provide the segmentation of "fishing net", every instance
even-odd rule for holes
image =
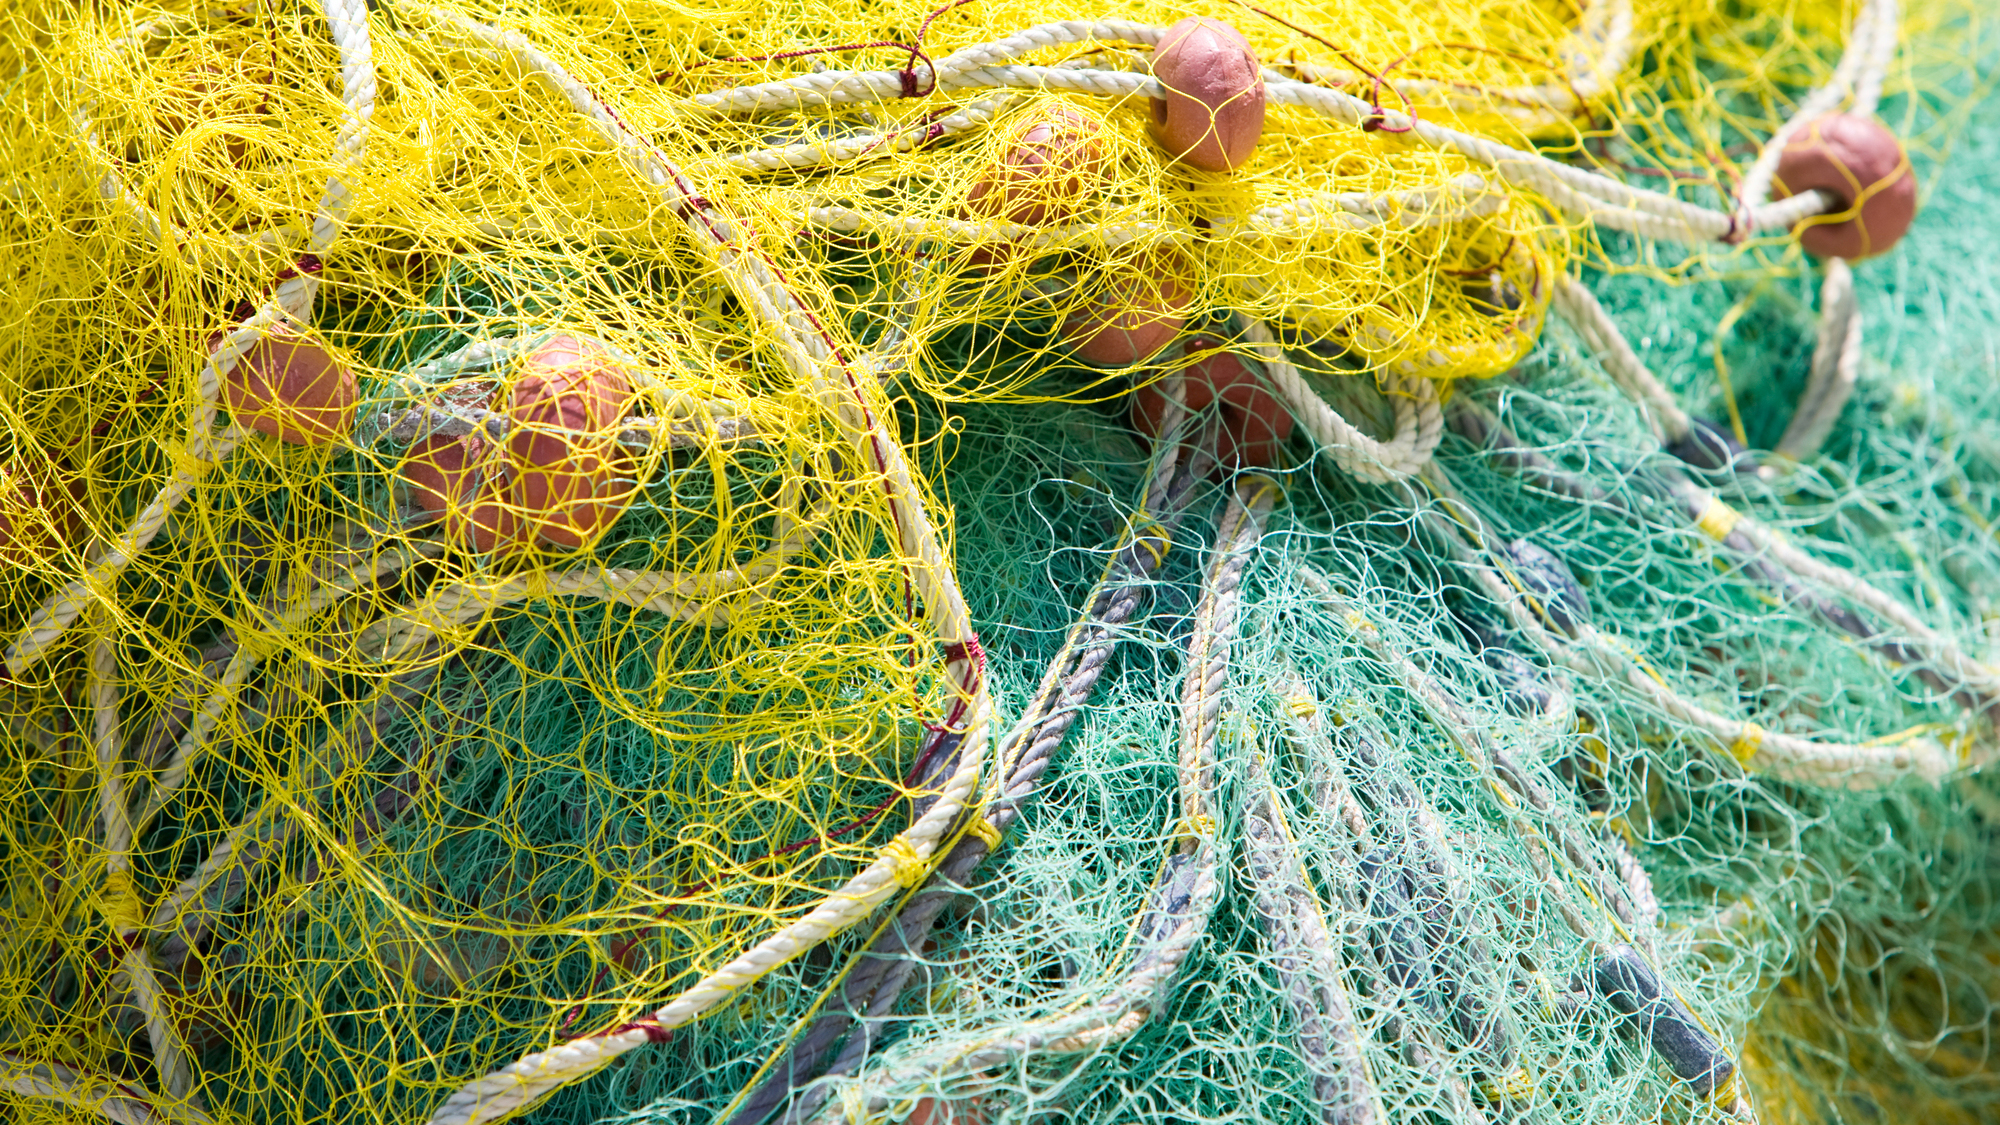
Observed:
[[[273,0],[217,7],[31,2],[0,13],[6,167],[0,171],[0,597],[5,601],[0,1096],[19,1121],[996,1121],[1985,1120],[1994,978],[1991,602],[2000,595],[1991,206],[2000,154],[1976,4],[1696,5],[1665,0],[1258,6],[507,4]]]

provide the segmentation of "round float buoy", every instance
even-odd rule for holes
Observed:
[[[1917,183],[1902,146],[1893,133],[1873,118],[1837,113],[1815,118],[1790,139],[1781,152],[1773,185],[1773,195],[1781,198],[1817,189],[1835,196],[1841,203],[1831,215],[1849,215],[1837,222],[1821,217],[1809,218],[1793,228],[1805,250],[1819,257],[1856,260],[1884,252],[1900,239],[1912,223],[1917,209]]]
[[[546,340],[526,357],[506,393],[505,411],[511,425],[507,441],[511,475],[509,494],[532,525],[527,530],[553,546],[572,549],[585,546],[615,522],[633,492],[616,479],[629,463],[617,445],[615,429],[630,408],[635,391],[608,347],[591,338],[562,334]]]
[[[1005,152],[982,172],[966,196],[966,210],[974,216],[1033,226],[1070,220],[1102,176],[1105,156],[1097,122],[1070,108],[1057,106],[1049,109],[1020,126]]]
[[[1102,366],[1126,366],[1150,358],[1169,344],[1185,325],[1194,294],[1186,279],[1190,272],[1178,254],[1169,252],[1151,255],[1114,275],[1108,288],[1063,324],[1062,337],[1077,358]]]
[[[358,393],[354,373],[318,343],[307,338],[296,326],[288,324],[274,328],[247,350],[221,381],[222,402],[239,423],[292,444],[309,445],[331,441],[348,434]]]
[[[413,445],[403,459],[401,475],[409,487],[410,505],[414,513],[435,519],[446,515],[447,511],[470,504],[486,463],[494,461],[495,446],[484,433],[476,432],[454,437],[432,434]],[[448,388],[437,397],[439,406],[490,408],[494,393],[491,383],[481,382]]]
[[[1280,397],[1240,357],[1207,340],[1191,340],[1186,346],[1188,354],[1200,357],[1184,371],[1185,408],[1196,414],[1214,407],[1220,417],[1216,454],[1219,466],[1276,468],[1285,442],[1290,438],[1296,421]],[[1163,382],[1155,381],[1134,390],[1130,412],[1135,426],[1152,437],[1159,436],[1168,404]]]
[[[1154,139],[1173,158],[1196,168],[1213,172],[1231,171],[1248,161],[1262,135],[1266,112],[1265,88],[1258,59],[1244,36],[1228,23],[1205,17],[1188,17],[1165,29],[1153,55],[1152,72],[1165,88],[1165,97],[1151,103]]]

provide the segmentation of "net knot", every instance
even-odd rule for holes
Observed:
[[[1740,206],[1728,216],[1728,227],[1718,240],[1726,245],[1739,246],[1748,240],[1753,224],[1752,213],[1748,207]]]
[[[998,850],[1003,840],[1003,834],[1000,828],[982,815],[973,818],[967,830],[968,835],[981,841],[990,853]]]
[[[662,1026],[654,1019],[641,1019],[620,1026],[604,1033],[599,1037],[612,1037],[635,1031],[643,1032],[648,1042],[654,1044],[664,1044],[672,1038],[673,1030]]]
[[[1712,494],[1707,497],[1706,505],[1696,521],[1702,531],[1718,542],[1726,540],[1741,519],[1741,514]]]
[[[1741,731],[1729,748],[1730,752],[1741,764],[1748,765],[1759,749],[1765,732],[1759,724],[1746,721],[1743,725]]]
[[[1162,566],[1165,558],[1172,548],[1173,543],[1171,534],[1165,525],[1150,513],[1141,511],[1135,514],[1128,520],[1128,535],[1133,546],[1144,550],[1151,556],[1154,569]]]
[[[318,255],[311,253],[304,253],[293,263],[280,270],[273,278],[272,282],[274,286],[301,276],[316,275],[323,271],[323,264]]]
[[[923,855],[903,837],[899,836],[888,843],[883,849],[881,855],[890,864],[891,874],[898,884],[907,889],[915,889],[929,876],[931,867]]]
[[[964,640],[948,643],[943,646],[943,652],[947,664],[958,663],[967,663],[983,674],[986,667],[986,658],[978,635],[974,632],[967,634]]]
[[[105,898],[101,910],[108,924],[122,938],[135,934],[143,921],[141,906],[129,871],[121,867],[108,870],[106,874]]]

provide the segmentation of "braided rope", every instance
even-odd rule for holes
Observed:
[[[173,969],[207,934],[207,922],[199,915],[190,920],[189,910],[200,895],[202,912],[212,916],[229,907],[243,893],[254,870],[267,858],[282,851],[298,830],[299,820],[281,816],[285,809],[267,798],[219,841],[195,871],[155,904],[146,928],[167,935],[160,948],[163,961]],[[351,762],[378,739],[391,711],[425,690],[438,676],[441,665],[427,663],[391,682],[381,702],[370,713],[358,715],[322,740],[310,775],[312,792],[322,795],[339,770],[342,753]]]
[[[869,403],[881,391],[868,365],[849,362],[819,322],[762,258],[744,247],[733,222],[718,212],[671,162],[624,126],[615,113],[549,57],[517,34],[424,6],[432,17],[488,47],[506,52],[553,84],[645,181],[660,189],[697,244],[714,258],[737,295],[775,333],[782,361],[834,416],[880,483],[916,593],[950,658],[946,668],[955,696],[944,725],[962,730],[965,751],[933,803],[861,872],[803,916],[757,943],[637,1023],[537,1051],[465,1085],[441,1103],[430,1119],[437,1125],[497,1121],[700,1015],[808,948],[857,923],[902,885],[908,865],[933,863],[974,788],[988,757],[992,710],[986,677],[968,610],[900,447],[886,434]],[[552,587],[564,589],[590,576],[563,576]],[[655,593],[649,606],[672,598]]]
[[[1468,912],[1463,890],[1470,885],[1452,858],[1452,850],[1436,818],[1410,779],[1360,725],[1343,725],[1355,764],[1376,774],[1381,785],[1370,785],[1372,804],[1384,813],[1401,810],[1406,820],[1400,845],[1423,861],[1401,865],[1410,879],[1425,879],[1446,901],[1446,909],[1455,916],[1445,925],[1451,933],[1463,933],[1457,920]],[[1293,671],[1290,675],[1286,737],[1308,763],[1307,783],[1315,805],[1345,830],[1352,848],[1346,859],[1351,862],[1387,844],[1370,831],[1370,815],[1346,779],[1312,693]],[[1487,1121],[1460,1077],[1446,1068],[1437,1030],[1427,1018],[1406,1022],[1397,1008],[1384,1013],[1382,1032],[1401,1046],[1405,1057],[1442,1095],[1441,1109],[1451,1121]],[[1362,876],[1348,866],[1332,882],[1350,917],[1368,917],[1370,910],[1360,891]],[[1373,959],[1356,965],[1368,978],[1369,993],[1386,997],[1401,988],[1388,979],[1388,951],[1377,946]],[[1484,944],[1468,934],[1468,956],[1457,964],[1462,970],[1485,958]],[[1433,955],[1449,955],[1455,951],[1434,946]]]
[[[741,1096],[730,1125],[755,1125],[798,1086],[800,1075],[813,1075],[843,1033],[858,1019],[861,1027],[825,1072],[829,1077],[851,1072],[863,1062],[873,1044],[875,1023],[890,1010],[917,963],[912,954],[1017,816],[1108,665],[1123,631],[1138,617],[1151,575],[1164,561],[1196,478],[1177,463],[1189,417],[1184,408],[1184,378],[1176,373],[1164,381],[1168,405],[1139,513],[1135,516],[1030,701],[997,746],[996,780],[979,815],[986,829],[963,836],[923,889],[913,896],[873,940],[841,982],[840,1005],[826,1010],[793,1046],[785,1069]],[[826,1101],[831,1088],[822,1082],[805,1090],[787,1113],[786,1122],[804,1122]]]
[[[1931,737],[1920,735],[1890,744],[1851,744],[1807,739],[1772,731],[1750,721],[1731,718],[1700,706],[1671,689],[1625,645],[1587,624],[1578,626],[1572,642],[1545,628],[1519,591],[1480,559],[1452,524],[1433,511],[1426,523],[1523,634],[1551,658],[1579,674],[1622,682],[1668,715],[1707,732],[1740,764],[1764,775],[1807,784],[1862,790],[1892,785],[1913,777],[1934,783],[1959,765],[1959,756]]]
[[[1466,172],[1439,186],[1392,193],[1311,193],[1291,201],[1264,207],[1239,218],[1221,218],[1211,223],[1215,233],[1227,235],[1243,227],[1268,236],[1332,229],[1354,231],[1383,228],[1414,229],[1449,224],[1496,213],[1506,200],[1484,177]]]
[[[1737,556],[1745,573],[1774,591],[1785,604],[1798,604],[1815,617],[1850,636],[1894,665],[1918,665],[1914,672],[1931,687],[1977,712],[1989,708],[1996,697],[1984,664],[1970,667],[1971,678],[1947,678],[1934,667],[1923,663],[1934,658],[1900,640],[1884,636],[1853,611],[1803,584],[1798,573],[1775,560],[1749,536],[1762,525],[1729,507],[1670,467],[1663,467],[1632,478],[1647,491],[1678,506],[1688,520]],[[1591,482],[1559,468],[1528,447],[1485,407],[1461,398],[1454,401],[1453,423],[1468,439],[1488,448],[1500,462],[1528,475],[1555,494],[1614,510],[1632,521],[1642,519],[1623,498],[1604,492]]]
[[[156,778],[146,804],[133,823],[136,830],[142,832],[176,794],[193,766],[207,749],[224,710],[265,654],[258,648],[239,645],[181,739],[163,772]],[[371,558],[365,549],[355,552],[355,560],[316,581],[309,575],[297,580],[313,587],[303,600],[274,619],[265,631],[289,634],[367,584],[378,584],[415,562],[442,553],[440,544],[421,544],[408,547],[397,547]],[[236,630],[230,629],[223,639],[233,643]],[[291,594],[282,594],[272,600],[282,600]]]
[[[1264,207],[1242,216],[1215,218],[1209,231],[1152,220],[1119,221],[1054,227],[1030,226],[1003,221],[916,217],[831,203],[811,206],[802,215],[805,222],[832,231],[943,242],[980,244],[1002,241],[1030,250],[1043,251],[1087,246],[1114,247],[1136,243],[1183,243],[1245,229],[1266,236],[1307,235],[1327,230],[1413,229],[1448,224],[1495,213],[1505,200],[1483,177],[1465,173],[1444,186],[1389,193],[1310,193],[1293,200]]]
[[[1218,872],[1221,857],[1208,798],[1215,785],[1213,741],[1227,678],[1229,647],[1237,619],[1243,574],[1262,536],[1264,521],[1279,489],[1268,477],[1242,477],[1217,525],[1215,540],[1205,567],[1203,595],[1196,615],[1181,710],[1180,770],[1181,814],[1180,841],[1169,856],[1134,930],[1135,952],[1123,979],[1108,992],[1075,1002],[1071,1011],[1043,1019],[1012,1022],[1009,1030],[970,1044],[960,1042],[902,1052],[893,1062],[874,1071],[842,1101],[825,1105],[809,1119],[816,1125],[886,1109],[888,1101],[873,1090],[976,1072],[1035,1053],[1071,1053],[1102,1048],[1132,1034],[1156,1012],[1193,944],[1200,938],[1219,896]]]
[[[1583,339],[1607,375],[1644,411],[1647,423],[1665,442],[1672,443],[1686,437],[1694,423],[1675,398],[1641,361],[1602,305],[1587,288],[1569,277],[1559,279],[1554,296],[1555,307]]]
[[[1803,98],[1791,116],[1764,142],[1756,159],[1745,173],[1737,194],[1740,208],[1747,212],[1765,203],[1785,146],[1810,122],[1835,109],[1852,89],[1855,93],[1855,113],[1871,115],[1879,98],[1884,71],[1897,42],[1897,0],[1865,0],[1852,26],[1847,44],[1828,82]]]
[[[155,1062],[169,1095],[198,1109],[193,1098],[195,1079],[186,1045],[164,1013],[161,990],[153,973],[151,952],[133,938],[141,916],[131,872],[131,848],[135,834],[122,777],[116,645],[107,627],[90,644],[89,692],[93,719],[93,745],[99,785],[99,812],[103,827],[106,859],[104,900],[101,909],[117,937],[128,944],[119,962],[130,982],[135,1004],[143,1015]]]
[[[2000,672],[1965,655],[1953,642],[1921,620],[1914,611],[1859,577],[1815,560],[1746,514],[1736,511],[1677,474],[1668,485],[1695,524],[1720,542],[1734,539],[1748,552],[1844,596],[1904,630],[1928,659],[1940,664],[1951,678],[1973,688],[1978,695],[1989,701],[2000,687]],[[1558,308],[1599,355],[1606,371],[1631,397],[1654,412],[1659,431],[1670,441],[1689,432],[1691,421],[1638,358],[1614,322],[1585,286],[1565,277],[1555,293]],[[1747,744],[1731,740],[1731,745],[1784,747],[1781,753],[1800,751],[1810,744],[1750,731]],[[1944,770],[1952,755],[1925,751],[1912,764],[1924,771]],[[1702,711],[1704,727],[1714,730],[1717,717]],[[1842,362],[1858,363],[1858,348],[1842,356]],[[1858,313],[1852,325],[1842,335],[1858,335]]]
[[[1019,96],[1009,91],[969,103],[919,130],[861,134],[736,153],[716,158],[713,162],[723,168],[752,175],[783,171],[797,171],[866,158],[880,158],[906,152],[976,127],[993,119],[1015,102]]]
[[[1353,427],[1307,385],[1297,367],[1286,359],[1267,326],[1257,319],[1240,313],[1236,319],[1255,355],[1262,361],[1278,392],[1320,448],[1328,453],[1343,472],[1368,482],[1385,483],[1407,480],[1428,462],[1442,438],[1444,421],[1434,382],[1420,377],[1405,381],[1412,393],[1392,395],[1396,419],[1396,435],[1388,442],[1378,442]]]
[[[1604,90],[1630,60],[1634,49],[1633,18],[1630,0],[1612,0],[1585,5],[1579,25],[1558,45],[1556,53],[1565,59],[1566,82],[1480,88],[1481,97],[1473,97],[1461,85],[1426,79],[1397,78],[1394,89],[1404,97],[1437,99],[1456,110],[1479,112],[1509,118],[1529,128],[1558,126],[1570,120],[1593,98]],[[1288,67],[1307,81],[1334,86],[1349,86],[1366,77],[1348,69],[1306,62],[1292,62]]]
[[[1523,150],[1377,106],[1338,90],[1267,72],[1265,90],[1268,103],[1300,107],[1355,127],[1378,125],[1487,166],[1509,184],[1537,191],[1568,211],[1604,224],[1677,241],[1730,241],[1750,231],[1788,227],[1807,216],[1826,212],[1837,202],[1824,193],[1806,193],[1774,207],[1727,213],[1647,190]],[[1092,24],[1068,21],[1038,26],[997,42],[972,47],[939,61],[929,73],[937,91],[974,87],[1060,89],[1108,98],[1163,97],[1164,88],[1144,71],[1002,65],[1004,61],[1039,47],[1097,39],[1153,44],[1161,33],[1159,28],[1113,21]],[[909,71],[831,71],[697,95],[689,101],[698,109],[728,112],[764,112],[798,106],[876,102],[904,96]],[[1606,34],[1619,24],[1613,12]],[[800,146],[817,152],[826,145]],[[1623,17],[1629,39],[1629,11]]]
[[[1851,268],[1844,259],[1829,259],[1820,295],[1821,314],[1807,384],[1802,391],[1792,420],[1772,452],[1796,461],[1815,455],[1828,437],[1857,380],[1861,355],[1862,323]]]
[[[1709,493],[1683,480],[1677,489],[1683,505],[1705,532],[1720,540],[1738,539],[1744,550],[1838,594],[1904,631],[1923,658],[1938,664],[1947,676],[1990,699],[2000,692],[2000,671],[1967,655],[1955,642],[1926,623],[1902,602],[1858,576],[1813,558],[1749,514],[1739,513]],[[1726,528],[1727,535],[1714,534]]]
[[[1562,845],[1561,853],[1575,863],[1590,885],[1602,884],[1600,865],[1570,839],[1567,830],[1553,818],[1553,803],[1547,791],[1525,773],[1490,737],[1482,726],[1472,721],[1437,681],[1417,667],[1405,651],[1366,616],[1355,601],[1340,593],[1312,566],[1301,564],[1296,570],[1302,582],[1313,595],[1336,612],[1369,651],[1386,664],[1460,750],[1479,769],[1505,809],[1510,823],[1525,843],[1531,862],[1547,871],[1545,830]],[[1543,877],[1574,933],[1587,942],[1599,942],[1600,930],[1578,917],[1552,872]],[[1530,823],[1523,814],[1523,807],[1539,815],[1540,827]]]
[[[209,468],[227,458],[247,435],[234,423],[217,432],[210,429],[218,407],[221,382],[248,351],[284,320],[307,318],[320,282],[316,273],[300,272],[277,285],[265,305],[220,341],[197,374],[197,402],[189,417],[186,440],[160,493],[143,509],[108,551],[86,572],[42,604],[6,652],[8,673],[19,678],[67,629],[86,605],[110,597],[110,586],[154,538]],[[332,247],[351,204],[352,189],[345,176],[362,162],[377,89],[365,0],[323,0],[322,10],[339,53],[344,116],[334,153],[334,166],[318,204],[307,248],[315,256]],[[87,117],[80,122],[80,131],[92,149],[97,148]],[[156,238],[163,236],[159,221],[149,214],[144,224]],[[124,190],[114,183],[105,192],[107,198],[125,198]]]
[[[85,1074],[55,1062],[27,1060],[10,1053],[0,1053],[0,1089],[31,1098],[54,1102],[83,1113],[94,1113],[120,1125],[213,1125],[212,1119],[198,1108],[177,1100],[158,1100],[149,1092],[117,1078]]]
[[[1283,812],[1281,800],[1259,754],[1251,755],[1247,771],[1243,842],[1256,910],[1279,983],[1293,1013],[1300,1054],[1311,1074],[1323,1125],[1369,1125],[1386,1119],[1362,1051],[1353,1011],[1323,907],[1304,874],[1302,861]]]
[[[878,102],[904,97],[907,71],[829,70],[822,72],[695,95],[689,101],[695,109],[723,113],[765,113],[800,107]],[[1157,42],[1161,28],[1114,19],[1099,21],[1058,21],[1030,27],[999,40],[967,47],[929,65],[919,77],[930,89],[945,88],[964,72],[992,67],[1040,48],[1098,40],[1152,45]]]

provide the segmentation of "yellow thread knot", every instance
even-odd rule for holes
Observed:
[[[1492,1102],[1504,1100],[1517,1101],[1528,1099],[1535,1091],[1533,1080],[1524,1068],[1516,1071],[1493,1082],[1482,1084],[1479,1089],[1487,1101]]]
[[[142,910],[129,871],[122,869],[115,869],[106,872],[106,892],[101,911],[114,931],[121,936],[135,932],[143,921]]]
[[[1003,834],[1000,829],[982,816],[973,819],[968,829],[968,834],[986,844],[989,852],[997,851],[1003,840]]]
[[[1745,722],[1739,735],[1729,748],[1732,755],[1742,764],[1748,765],[1758,750],[1765,733],[1764,728],[1753,722]]]
[[[1740,513],[1730,507],[1715,496],[1710,495],[1707,500],[1707,505],[1696,522],[1701,530],[1713,539],[1719,542],[1725,540],[1732,532],[1742,517]]]
[[[1213,836],[1216,830],[1216,825],[1213,817],[1205,813],[1201,813],[1185,819],[1183,823],[1182,836],[1201,838],[1208,838]]]
[[[1162,565],[1172,546],[1172,538],[1166,527],[1151,515],[1143,512],[1135,515],[1128,521],[1128,534],[1135,545],[1141,547],[1151,555],[1156,568]]]
[[[1306,694],[1298,694],[1288,697],[1287,702],[1290,713],[1294,716],[1300,718],[1308,718],[1314,716],[1317,712],[1318,708],[1316,700]]]
[[[922,883],[931,871],[931,865],[907,840],[899,836],[883,848],[882,856],[889,861],[893,876],[899,884],[908,889],[913,889]]]

